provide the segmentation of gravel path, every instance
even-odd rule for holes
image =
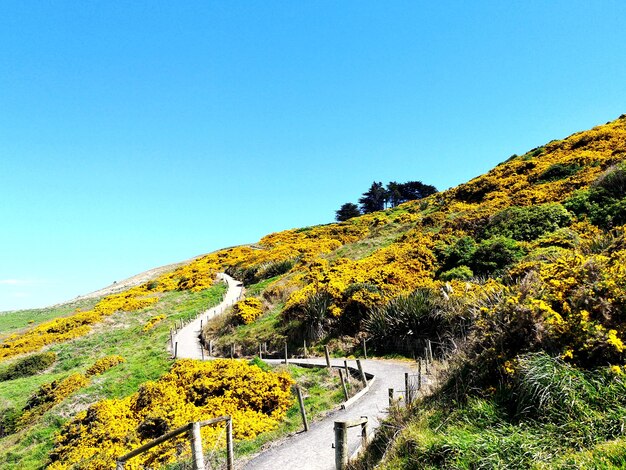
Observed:
[[[241,296],[243,289],[242,283],[236,280],[224,273],[219,273],[217,278],[226,282],[228,286],[224,299],[220,304],[203,312],[194,320],[182,328],[174,337],[174,342],[177,343],[177,358],[202,359],[202,352],[199,338],[201,331],[201,320],[205,322],[209,319],[223,312],[225,308],[235,303]]]
[[[415,364],[407,361],[383,360],[362,360],[363,369],[376,377],[369,391],[345,410],[339,410],[320,421],[310,424],[309,432],[301,432],[280,442],[247,462],[243,468],[253,470],[301,469],[312,470],[330,470],[335,468],[334,431],[334,420],[353,420],[366,415],[369,419],[369,430],[376,429],[380,424],[380,420],[385,417],[388,404],[388,389],[393,387],[395,391],[404,390],[404,372],[416,373]],[[348,429],[348,438],[350,453],[356,450],[360,442],[360,427]],[[323,359],[297,360],[297,362],[326,363]],[[334,365],[343,365],[343,360],[334,360],[330,361]],[[356,367],[355,361],[348,361],[349,366]]]
[[[373,431],[380,425],[380,420],[385,417],[388,405],[388,389],[393,388],[397,393],[405,388],[404,373],[416,373],[415,364],[407,361],[385,360],[361,360],[364,371],[376,376],[368,391],[346,409],[337,410],[320,421],[310,423],[308,432],[301,432],[282,440],[246,462],[235,466],[239,469],[263,470],[301,469],[306,470],[330,470],[335,468],[334,433],[334,420],[353,420],[366,415],[369,419],[368,428]],[[177,344],[178,358],[202,359],[202,354],[199,339],[201,321],[216,316],[239,299],[243,291],[242,283],[223,273],[217,275],[229,285],[223,301],[218,306],[208,309],[178,332],[173,339]],[[354,452],[360,444],[360,428],[351,428],[348,432],[348,438],[350,453]],[[326,364],[322,357],[312,359],[299,359],[294,362],[305,362],[315,364]],[[331,359],[332,365],[343,366],[343,359]],[[357,368],[354,360],[348,361],[348,365]]]

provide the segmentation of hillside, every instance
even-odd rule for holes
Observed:
[[[84,302],[77,309],[33,314],[26,325],[16,320],[7,331],[0,331],[0,373],[43,351],[57,354],[52,363],[41,357],[40,374],[0,381],[2,428],[0,463],[40,468],[51,454],[57,468],[70,463],[64,451],[78,444],[90,450],[109,443],[86,444],[77,426],[94,424],[86,419],[100,409],[114,416],[146,380],[158,380],[165,391],[178,375],[194,372],[176,364],[171,373],[166,350],[169,324],[217,302],[223,287],[214,284],[215,274],[223,270],[248,286],[247,297],[222,318],[207,325],[204,334],[215,339],[218,348],[237,342],[240,354],[254,354],[260,342],[281,345],[287,340],[291,350],[328,344],[338,354],[358,353],[363,338],[373,354],[419,355],[426,338],[436,342],[434,354],[447,365],[447,377],[439,390],[419,404],[421,412],[414,417],[410,411],[396,418],[404,430],[392,445],[382,435],[368,458],[372,461],[390,444],[384,465],[390,468],[411,467],[415,461],[427,468],[568,467],[626,464],[626,450],[623,432],[626,415],[626,385],[624,381],[626,317],[626,115],[617,120],[511,157],[487,173],[457,187],[384,211],[333,224],[295,229],[267,235],[255,245],[227,248],[172,268],[137,286]],[[130,370],[124,363],[111,365],[111,373],[94,380],[86,373],[101,352],[113,356],[147,355]],[[166,429],[173,424],[157,406],[149,419]],[[110,341],[129,329],[142,340]],[[32,400],[47,382],[50,400]],[[259,416],[258,433],[274,425]],[[238,435],[243,439],[257,435],[251,429]],[[52,436],[61,430],[62,439],[55,445]],[[98,390],[83,401],[86,388]],[[81,458],[94,458],[94,451],[85,452]],[[117,438],[128,439],[125,427]]]

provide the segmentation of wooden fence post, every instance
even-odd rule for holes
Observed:
[[[204,470],[204,460],[202,448],[202,441],[200,431],[200,422],[193,422],[190,428],[190,432],[189,432],[191,441],[192,453],[193,470]]]
[[[369,434],[368,425],[368,420],[367,416],[360,416],[366,420],[361,424],[361,430],[362,446],[363,450],[367,446]]]
[[[358,358],[356,361],[357,365],[364,387],[367,387],[368,385],[367,379],[360,361]]]
[[[303,399],[302,394],[300,387],[296,385],[297,386],[295,386],[299,404],[300,409],[303,422],[304,430],[306,432],[308,432],[309,428]]]
[[[367,355],[366,342],[365,338],[362,339],[362,344],[364,359],[367,359]]]
[[[334,422],[335,440],[335,464],[337,470],[343,470],[347,466],[348,460],[347,426],[345,422]]]
[[[394,390],[393,388],[389,388],[388,390],[389,406],[391,406],[393,405],[394,395]]]
[[[213,357],[213,341],[211,338],[209,341],[209,356]]]
[[[232,424],[232,417],[228,419],[226,427],[227,463],[227,470],[234,470],[234,456],[233,447]]]
[[[342,386],[344,393],[345,399],[348,400],[349,396],[345,380],[343,375],[343,371],[342,369],[338,369],[339,374]]]
[[[422,384],[422,362],[420,357],[418,360],[418,390],[421,390]]]
[[[306,360],[307,356],[307,351],[306,340],[303,340],[303,349],[304,357]]]
[[[288,362],[288,346],[286,341],[285,340],[284,347],[284,363],[287,364]]]
[[[405,373],[405,390],[406,406],[410,405],[412,400],[410,387],[409,380],[409,373]]]
[[[350,385],[350,377],[348,365],[347,360],[344,360],[344,366],[346,383],[349,389]]]
[[[263,345],[259,344],[259,359],[262,359],[262,346]]]
[[[329,352],[328,347],[329,346],[325,345],[325,356],[327,368],[331,368]]]
[[[175,360],[177,357],[177,346],[178,342],[175,342],[174,357]]]
[[[430,339],[427,340],[427,344],[429,355],[431,365],[433,361],[432,347]]]

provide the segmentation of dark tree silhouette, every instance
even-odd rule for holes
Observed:
[[[345,221],[351,218],[356,217],[361,215],[361,212],[356,204],[348,202],[342,205],[340,209],[336,211],[336,220],[340,222]]]
[[[424,198],[428,196],[437,192],[437,190],[435,186],[425,184],[420,181],[410,181],[400,185],[401,202],[400,203]]]
[[[363,194],[359,201],[361,207],[361,211],[365,214],[377,211],[384,210],[387,197],[387,191],[381,182],[373,182],[369,190]]]

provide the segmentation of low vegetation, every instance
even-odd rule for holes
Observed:
[[[53,436],[72,415],[88,419],[88,410],[99,398],[126,400],[144,384],[168,373],[169,363],[164,348],[172,321],[219,301],[220,287],[213,287],[216,272],[227,271],[245,284],[248,296],[233,309],[204,330],[226,356],[234,343],[240,346],[232,355],[256,354],[260,344],[287,345],[293,351],[302,346],[336,345],[345,355],[354,352],[361,338],[367,337],[373,353],[418,355],[426,338],[434,342],[434,356],[448,359],[447,377],[440,388],[420,403],[420,414],[397,412],[389,426],[398,439],[390,445],[382,468],[559,468],[624,466],[626,409],[622,400],[626,355],[626,115],[614,121],[512,157],[485,174],[462,185],[384,210],[383,184],[373,185],[368,203],[379,204],[366,214],[337,223],[284,231],[265,236],[255,245],[229,248],[199,258],[145,284],[56,316],[46,313],[31,324],[23,323],[31,315],[0,316],[0,325],[9,325],[0,345],[1,373],[22,368],[16,362],[42,349],[56,353],[58,359],[41,375],[41,365],[33,367],[33,375],[0,382],[3,416],[19,416],[28,401],[44,384],[83,383],[24,429],[18,429],[1,439],[0,464],[7,468],[37,468],[52,449]],[[119,353],[126,361],[87,379],[85,372],[101,357]],[[167,421],[167,413],[157,412],[151,426]]]

